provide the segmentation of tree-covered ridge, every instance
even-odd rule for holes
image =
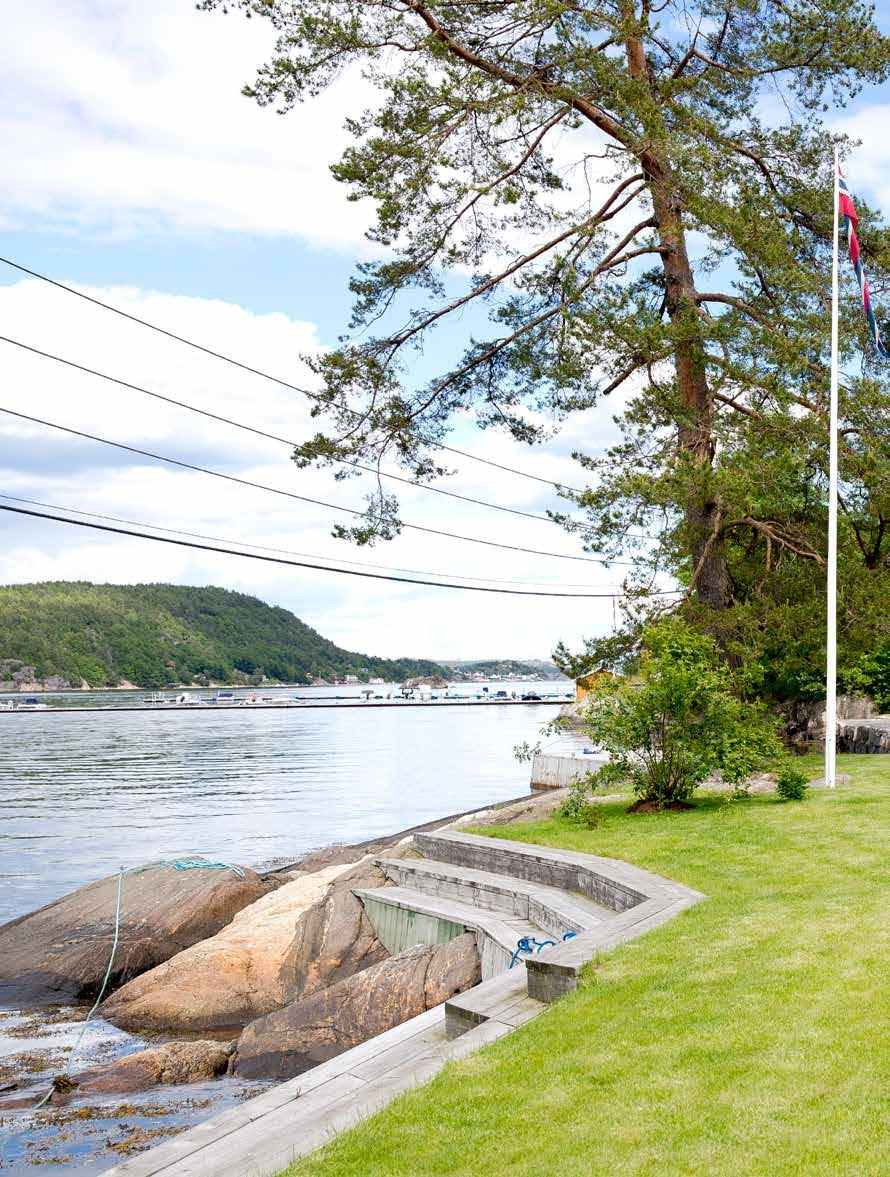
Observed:
[[[561,679],[562,674],[553,663],[536,660],[525,661],[505,658],[498,659],[463,661],[447,661],[444,665],[457,676],[480,674],[493,678],[502,678],[510,676],[520,676],[530,679],[541,677],[548,679]]]
[[[73,685],[112,686],[126,680],[142,687],[155,687],[170,683],[258,681],[261,677],[282,682],[309,682],[313,677],[330,678],[352,675],[400,680],[409,676],[442,673],[437,663],[420,659],[389,660],[344,650],[322,636],[285,609],[268,605],[254,597],[212,586],[198,587],[162,584],[96,585],[86,582],[49,582],[0,587],[0,662],[16,660],[35,668],[38,680],[58,675]]]

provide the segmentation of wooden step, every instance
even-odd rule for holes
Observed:
[[[487,1022],[494,1021],[514,1028],[533,1018],[545,1008],[545,1004],[528,996],[526,973],[524,961],[519,959],[512,969],[446,1001],[445,1006],[445,1031],[448,1038],[453,1039]]]

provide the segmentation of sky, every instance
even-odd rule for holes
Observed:
[[[196,11],[192,0],[153,0],[150,21],[140,0],[43,0],[8,13],[0,60],[6,88],[0,111],[0,254],[300,386],[314,383],[299,356],[334,346],[349,317],[348,276],[369,248],[363,236],[373,216],[367,203],[352,203],[328,171],[347,141],[343,120],[363,108],[362,80],[347,76],[309,106],[282,117],[239,94],[271,46],[267,22]],[[285,607],[343,647],[379,655],[442,658],[547,657],[560,639],[572,646],[611,629],[615,615],[611,600],[564,601],[423,588],[268,564],[94,532],[0,512],[0,584],[58,579],[222,585]],[[557,591],[608,592],[622,581],[622,568],[504,551],[407,530],[395,541],[359,550],[331,537],[331,526],[349,515],[130,454],[0,413],[0,486],[6,495],[294,553],[287,558],[344,561],[455,576],[529,582]],[[0,264],[0,335],[291,439],[309,433],[308,402],[299,394],[198,353]],[[360,479],[336,483],[328,470],[296,470],[286,444],[255,438],[0,341],[3,407],[329,503],[360,509],[368,487]],[[583,555],[579,543],[553,524],[465,504],[419,489],[399,488],[405,522],[573,556]],[[570,452],[600,450],[614,435],[611,405],[583,415],[547,447],[530,450],[494,433],[457,432],[452,443],[495,461],[576,486],[583,477]],[[841,123],[863,142],[850,177],[853,190],[890,209],[890,88],[862,94]],[[546,485],[457,458],[447,489],[536,514],[561,503]]]

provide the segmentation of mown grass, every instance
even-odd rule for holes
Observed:
[[[841,757],[840,771],[852,773],[852,784],[835,792],[813,791],[803,803],[782,803],[767,795],[729,804],[719,797],[703,797],[690,812],[629,816],[624,802],[606,806],[604,825],[587,831],[557,819],[484,831],[492,835],[620,857],[700,889],[708,898],[667,925],[595,961],[577,993],[494,1046],[447,1068],[437,1079],[288,1169],[288,1177],[495,1175],[671,1175],[888,1174],[890,1165],[890,757]],[[815,757],[804,767],[818,774]]]

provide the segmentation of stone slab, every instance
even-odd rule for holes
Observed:
[[[378,889],[358,889],[354,892],[366,905],[366,910],[373,923],[373,912],[367,901],[390,907],[395,907],[429,916],[460,928],[477,932],[492,940],[508,954],[512,954],[520,937],[540,935],[542,930],[537,926],[524,922],[499,920],[493,914],[467,903],[443,897],[432,896],[410,888],[392,886]]]
[[[438,860],[501,874],[511,875],[526,881],[581,894],[614,911],[621,911],[642,901],[647,894],[638,886],[646,872],[641,872],[639,880],[634,869],[610,860],[511,841],[492,839],[477,835],[445,832],[417,834],[416,844],[423,854]]]
[[[377,863],[387,877],[397,884],[432,895],[471,903],[475,906],[500,913],[508,917],[521,917],[551,934],[561,936],[568,930],[577,932],[594,927],[613,913],[581,893],[573,894],[562,889],[529,882],[511,876],[425,859],[378,859]]]

